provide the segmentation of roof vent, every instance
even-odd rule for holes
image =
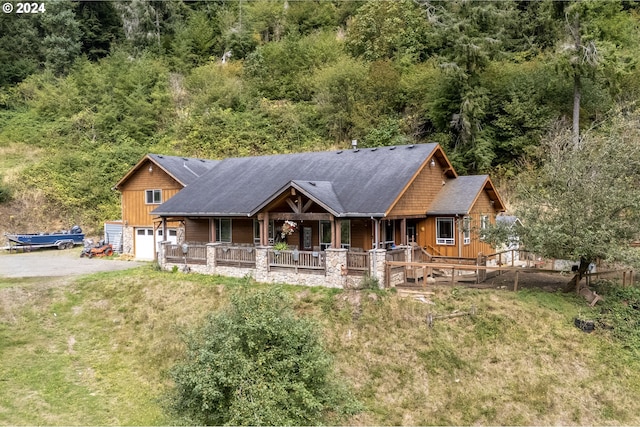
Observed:
[[[340,150],[336,152],[336,154],[340,154],[344,151]]]
[[[413,144],[411,144],[406,148],[410,149],[414,148],[415,145]]]
[[[390,147],[390,150],[395,150],[396,148],[397,147],[394,146]]]
[[[186,158],[183,157],[182,159],[185,161],[188,161],[190,159]]]
[[[375,147],[370,150],[372,151],[376,151],[377,149],[377,147]]]
[[[315,187],[316,185],[316,183],[314,182],[309,182],[309,184]]]
[[[162,159],[165,158],[161,155],[157,155],[158,158]]]

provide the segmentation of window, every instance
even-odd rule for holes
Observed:
[[[254,219],[254,230],[253,232],[254,244],[260,244],[260,225],[261,221]],[[268,234],[267,239],[268,237],[269,244],[273,244],[274,238],[274,220],[270,220],[268,228],[269,226]]]
[[[215,220],[216,222],[216,242],[231,243],[231,229],[232,231],[231,222],[231,218],[220,218]]]
[[[161,204],[162,202],[162,190],[156,189],[158,190],[146,190],[145,192],[146,204]]]
[[[482,215],[481,218],[481,229],[483,230],[487,229],[487,228],[489,224],[489,216],[485,215]]]
[[[454,228],[454,218],[436,218],[436,244],[441,245],[455,245]]]
[[[344,248],[349,249],[350,247],[350,228],[351,230],[350,224],[350,220],[342,220],[341,223],[341,248]]]
[[[484,240],[486,236],[485,235],[485,230],[488,228],[489,224],[489,216],[487,215],[482,215],[481,217],[480,226],[481,230],[480,237],[481,240]]]
[[[328,221],[320,221],[320,246],[323,251],[331,247],[331,223]]]
[[[464,244],[470,244],[471,240],[470,236],[471,232],[470,228],[471,226],[471,218],[467,216],[466,215],[463,219],[463,240]]]
[[[331,247],[331,222],[327,221],[320,221],[320,242],[321,250],[325,250]],[[341,220],[341,248],[346,249],[350,248],[350,241],[351,237],[350,232],[350,220]]]

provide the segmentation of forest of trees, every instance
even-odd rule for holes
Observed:
[[[575,139],[581,130],[594,128],[617,112],[633,108],[640,92],[640,70],[635,66],[640,52],[640,4],[632,1],[567,1],[537,0],[518,1],[408,0],[386,1],[318,0],[173,0],[69,1],[44,2],[36,14],[0,13],[0,149],[14,154],[13,161],[0,159],[0,204],[16,203],[36,188],[62,217],[97,228],[103,220],[119,218],[119,198],[111,186],[147,152],[214,158],[346,147],[353,138],[363,146],[440,142],[460,173],[491,173],[498,184],[517,177],[522,161],[537,162],[544,137],[559,126],[573,129]]]

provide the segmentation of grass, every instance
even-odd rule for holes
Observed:
[[[589,310],[582,301],[569,295],[531,291],[514,292],[438,287],[429,304],[389,292],[357,291],[284,286],[295,298],[298,313],[316,320],[323,327],[325,344],[334,356],[337,374],[351,385],[367,410],[345,421],[352,425],[452,425],[481,424],[520,425],[547,424],[588,425],[639,424],[640,418],[640,361],[632,350],[604,328],[587,335],[573,326],[573,317]],[[150,266],[134,270],[99,274],[75,279],[0,281],[0,425],[166,425],[180,422],[165,415],[160,400],[170,383],[166,371],[180,358],[183,350],[181,333],[200,323],[208,312],[225,305],[231,288],[264,286],[248,280],[154,271]],[[468,310],[475,305],[477,315],[435,320],[431,329],[425,321],[427,313],[442,314]]]

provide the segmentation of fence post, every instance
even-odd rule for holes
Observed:
[[[514,285],[514,292],[517,291],[518,287],[519,271],[520,270],[516,270]]]

